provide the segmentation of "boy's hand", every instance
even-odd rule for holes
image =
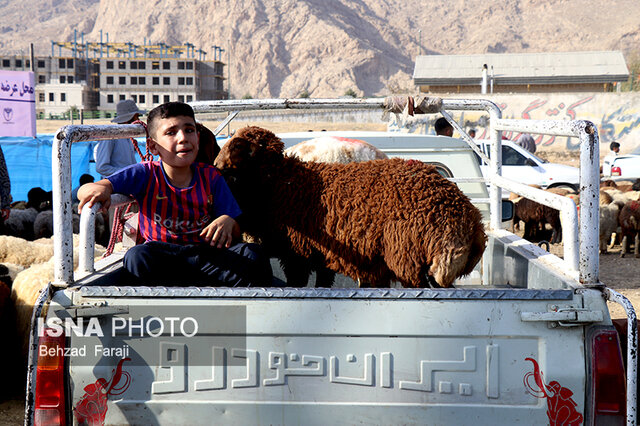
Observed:
[[[236,221],[228,215],[221,215],[204,228],[200,234],[211,246],[219,248],[226,248],[230,247],[234,237],[235,236],[239,235],[239,227]]]
[[[78,196],[79,202],[78,209],[78,213],[82,213],[82,208],[86,203],[90,208],[97,202],[102,203],[102,210],[107,211],[110,205],[110,198],[113,191],[110,181],[106,179],[103,179],[94,183],[89,183],[82,185],[78,191]]]

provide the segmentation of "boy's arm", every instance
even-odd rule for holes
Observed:
[[[101,202],[104,210],[108,210],[110,203],[110,199],[113,189],[111,182],[107,179],[103,179],[94,183],[88,183],[81,186],[78,191],[78,195],[79,203],[78,212],[81,213],[83,207],[86,203],[90,208],[97,202]]]
[[[237,222],[231,217],[227,215],[221,215],[204,228],[200,234],[211,246],[219,248],[229,248],[234,238],[238,238],[240,235],[240,228]]]

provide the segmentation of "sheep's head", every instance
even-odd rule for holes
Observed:
[[[250,167],[257,162],[264,161],[275,156],[283,157],[283,151],[284,143],[273,133],[268,130],[254,126],[249,126],[239,130],[223,147],[217,157],[214,165],[220,170],[239,169]]]

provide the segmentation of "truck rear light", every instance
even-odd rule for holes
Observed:
[[[624,424],[626,420],[626,385],[625,372],[618,334],[615,330],[600,329],[593,335],[591,353],[592,391],[594,425],[609,425]]]
[[[34,422],[35,426],[54,425],[66,425],[65,407],[64,362],[65,336],[54,336],[50,328],[44,328],[38,343],[38,362],[36,372],[36,380],[35,403]]]
[[[611,176],[621,176],[621,168],[618,166],[614,166],[616,167],[611,167]]]

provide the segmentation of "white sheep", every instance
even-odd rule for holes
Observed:
[[[344,163],[368,161],[379,159],[388,159],[387,155],[372,145],[364,141],[355,139],[333,136],[325,136],[301,142],[285,150],[284,155],[291,157],[295,157],[303,161],[309,161],[329,163]]]
[[[26,243],[39,253],[31,258],[44,259],[43,247],[51,248],[51,255],[42,262],[36,263],[17,274],[12,285],[11,298],[15,306],[16,312],[16,326],[21,345],[22,353],[23,357],[27,354],[31,319],[34,305],[42,289],[46,288],[47,284],[54,279],[53,239],[53,238]],[[94,252],[96,257],[102,255],[105,251],[104,247],[97,245]],[[74,250],[74,268],[78,267],[78,255],[77,250]],[[73,235],[74,247],[77,248],[79,241],[78,235]],[[20,244],[20,250],[25,253],[29,249]]]

